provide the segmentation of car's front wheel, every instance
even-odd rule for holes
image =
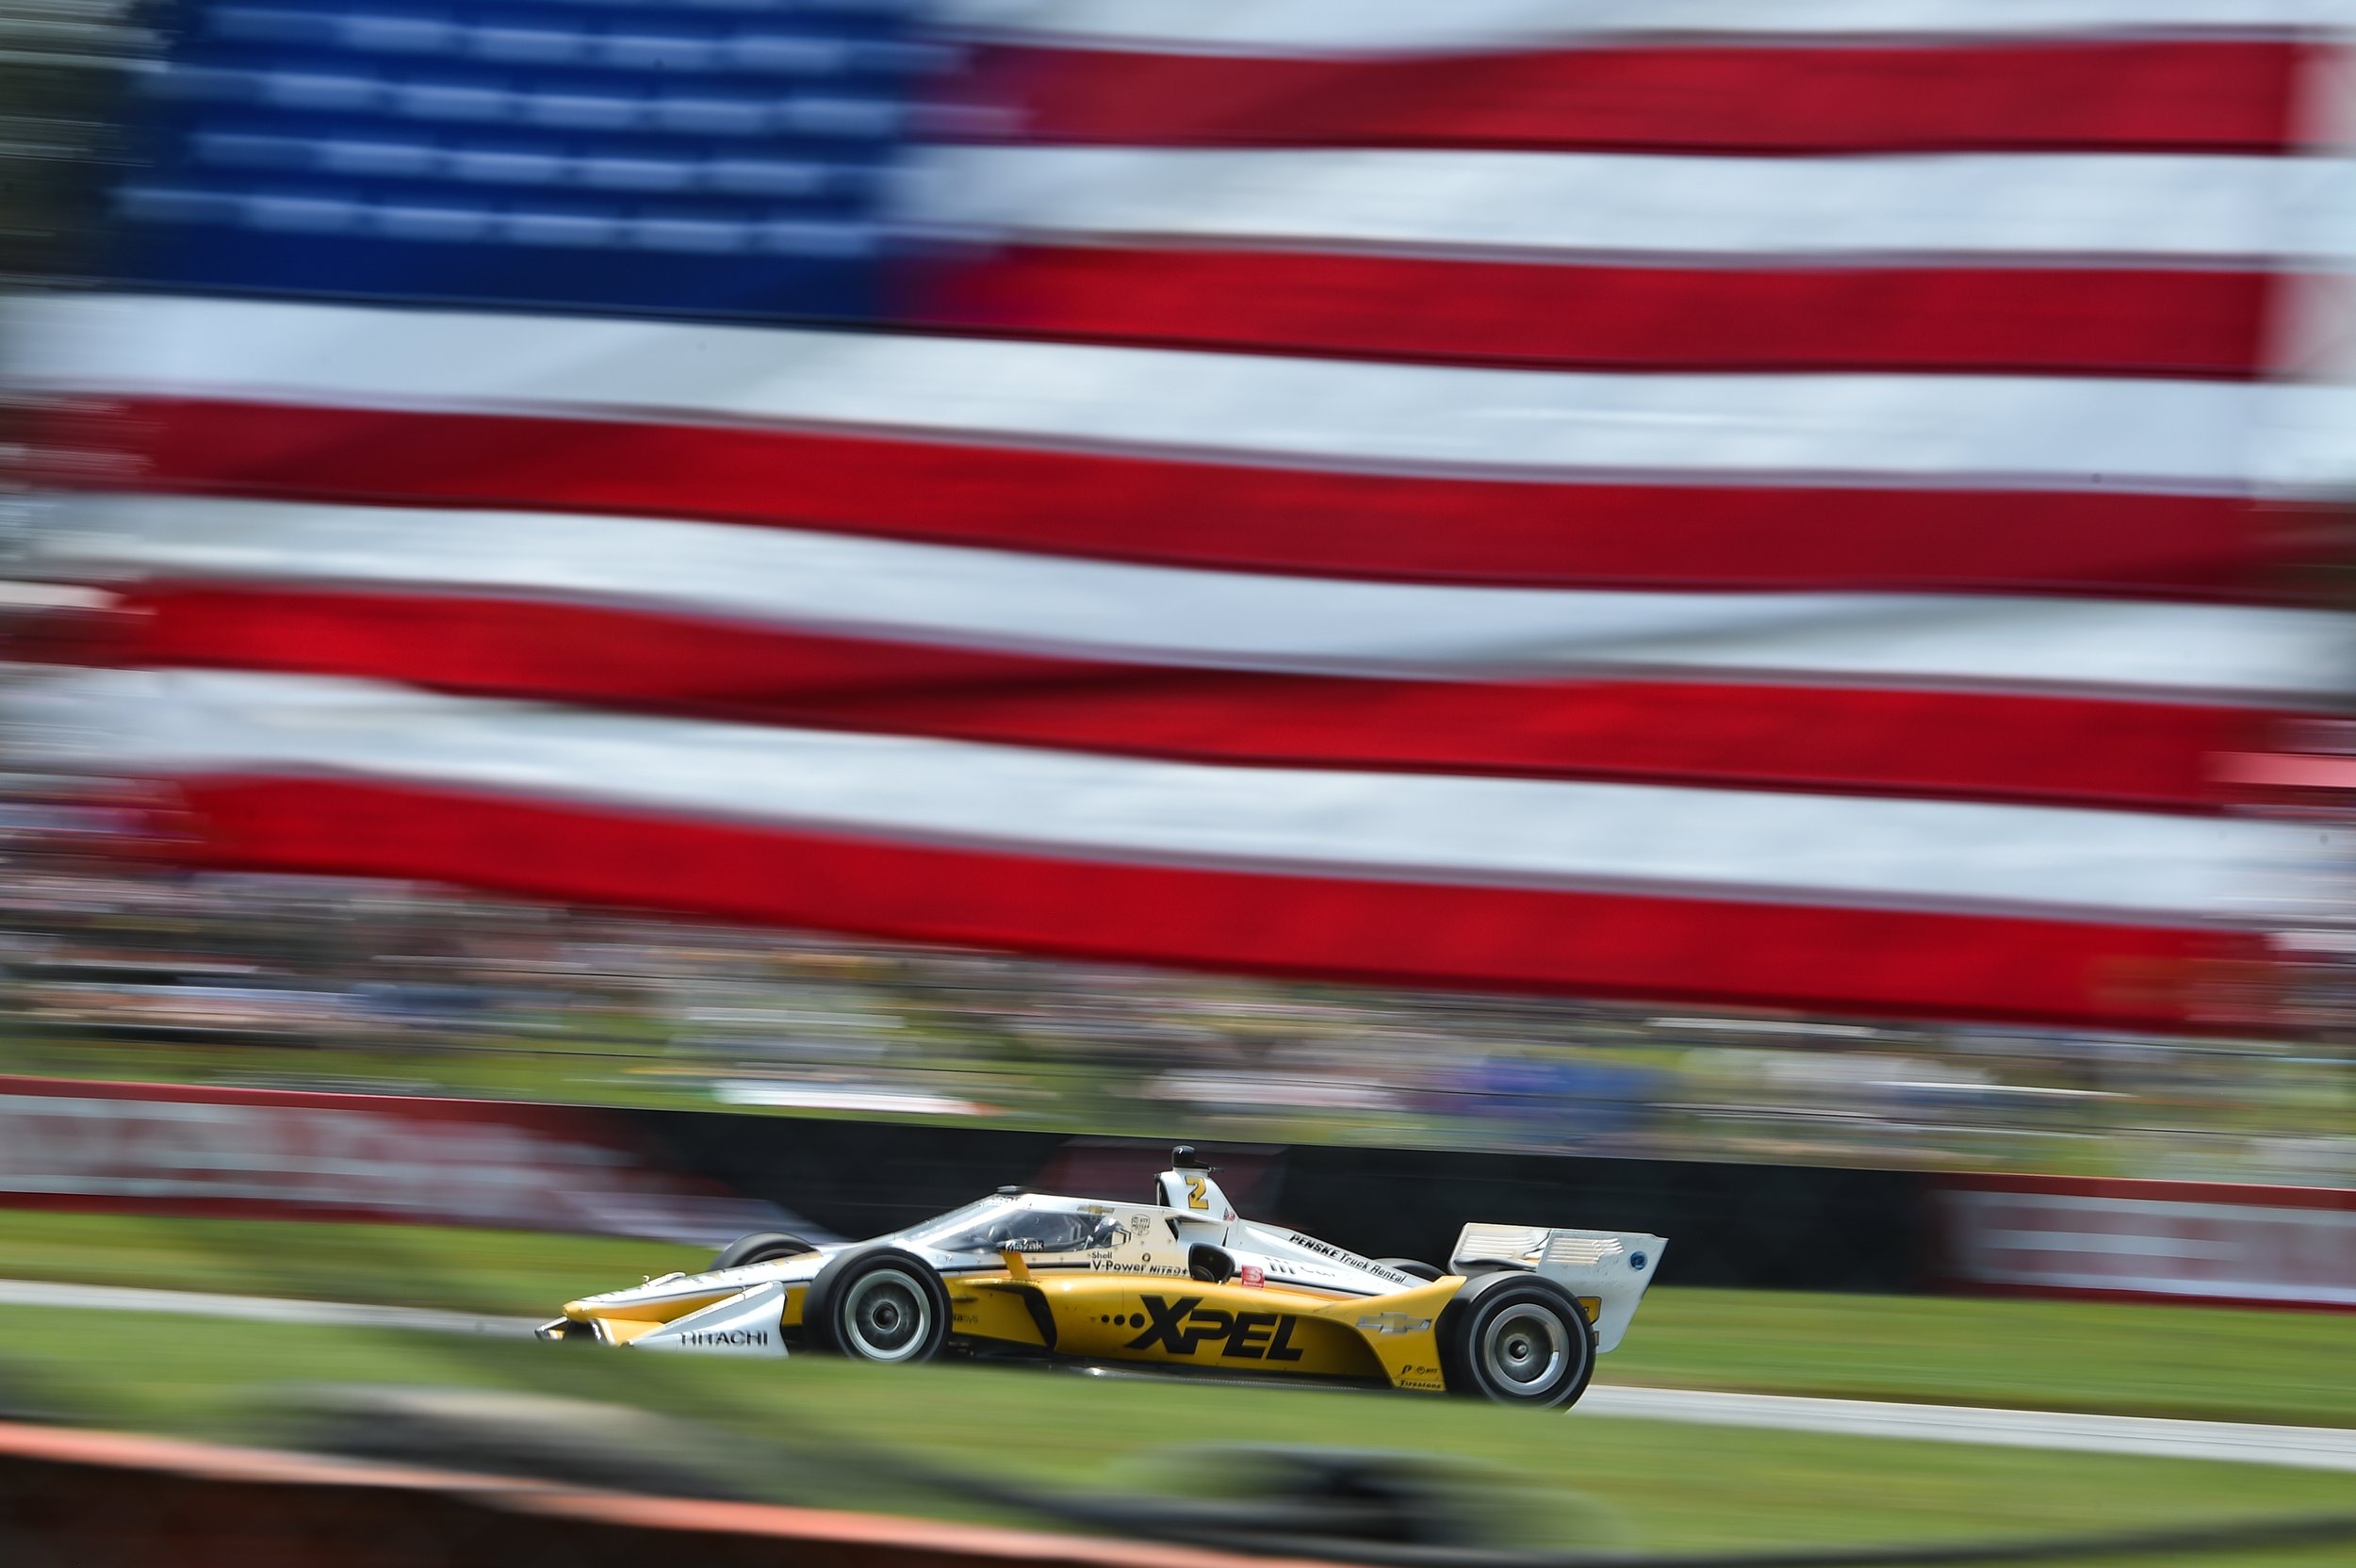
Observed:
[[[880,1247],[843,1253],[828,1263],[812,1282],[803,1309],[803,1331],[813,1348],[856,1359],[891,1364],[924,1362],[936,1357],[949,1335],[950,1307],[946,1289],[936,1271],[921,1258],[897,1248]]]
[[[1567,1407],[1583,1394],[1595,1369],[1595,1348],[1594,1330],[1575,1297],[1553,1282],[1525,1272],[1485,1274],[1470,1280],[1444,1310],[1437,1326],[1443,1372],[1448,1389],[1504,1404],[1540,1409]]]

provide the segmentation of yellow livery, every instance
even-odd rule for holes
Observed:
[[[1540,1409],[1569,1406],[1585,1391],[1597,1354],[1616,1347],[1666,1248],[1661,1236],[1479,1222],[1463,1227],[1446,1270],[1408,1259],[1370,1260],[1295,1232],[1237,1217],[1207,1168],[1182,1146],[1144,1203],[1005,1191],[904,1231],[864,1243],[822,1247],[775,1233],[739,1238],[701,1275],[675,1274],[570,1302],[540,1334],[620,1347],[780,1358],[801,1349],[892,1364],[957,1354],[1141,1364],[1170,1372],[1309,1379],[1471,1395]]]

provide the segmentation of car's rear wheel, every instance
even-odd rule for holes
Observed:
[[[1443,1311],[1437,1328],[1443,1373],[1448,1391],[1484,1397],[1502,1404],[1542,1409],[1568,1407],[1583,1394],[1595,1369],[1595,1348],[1594,1330],[1574,1296],[1547,1280],[1526,1273],[1494,1273],[1471,1279]]]
[[[737,1238],[718,1253],[712,1266],[714,1272],[811,1252],[817,1250],[814,1245],[798,1236],[784,1233],[753,1233]]]
[[[855,1359],[890,1364],[924,1362],[937,1355],[948,1337],[951,1303],[938,1273],[921,1258],[899,1249],[881,1247],[844,1253],[828,1263],[812,1282],[802,1315],[805,1334],[814,1348]]]

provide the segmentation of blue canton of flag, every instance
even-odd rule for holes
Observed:
[[[145,167],[118,192],[126,252],[118,273],[139,284],[278,294],[752,318],[870,318],[881,314],[887,180],[912,117],[915,88],[947,55],[915,37],[915,8],[900,0],[695,0],[424,5],[394,0],[193,0],[176,11],[165,60],[147,89]]]

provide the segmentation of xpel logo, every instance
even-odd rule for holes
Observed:
[[[1203,1308],[1200,1296],[1170,1299],[1150,1294],[1139,1298],[1150,1320],[1145,1331],[1127,1343],[1126,1348],[1144,1349],[1158,1346],[1172,1354],[1192,1357],[1203,1344],[1218,1340],[1221,1358],[1293,1362],[1301,1360],[1302,1352],[1289,1344],[1299,1319],[1290,1315],[1268,1312],[1238,1312]]]

